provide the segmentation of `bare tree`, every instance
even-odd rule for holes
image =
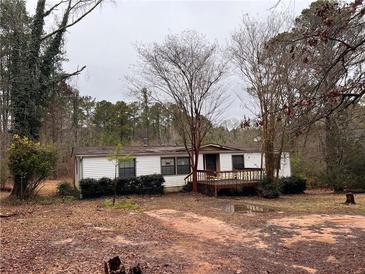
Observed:
[[[210,43],[201,35],[193,31],[185,31],[178,35],[168,35],[162,43],[155,43],[151,45],[144,45],[136,47],[141,61],[141,74],[140,85],[147,88],[152,91],[155,98],[160,101],[171,101],[178,107],[174,112],[175,119],[179,121],[178,128],[190,157],[193,180],[193,191],[197,192],[197,179],[198,157],[203,140],[211,128],[212,124],[219,114],[221,106],[224,100],[221,88],[222,78],[226,70],[226,63],[220,58],[217,43]]]
[[[285,46],[282,47],[274,46],[276,36],[288,26],[289,19],[284,15],[273,14],[264,22],[258,22],[254,21],[247,16],[243,17],[242,23],[240,29],[233,34],[230,50],[232,58],[248,86],[247,90],[250,95],[257,99],[258,105],[258,120],[257,124],[262,127],[262,149],[267,177],[273,180],[278,177],[279,163],[290,120],[290,116],[284,111],[287,105],[293,98],[293,93],[294,87],[291,86],[292,79],[295,78],[298,71],[294,68],[293,63],[287,55]],[[243,126],[252,126],[247,120]]]
[[[324,121],[325,134],[323,150],[325,157],[327,181],[337,181],[331,174],[338,174],[344,158],[346,144],[343,133],[348,131],[350,114],[353,110],[348,106],[357,104],[365,92],[364,85],[365,74],[363,67],[365,56],[364,52],[365,46],[364,18],[365,6],[358,1],[349,5],[334,1],[320,1],[312,3],[296,20],[295,25],[292,31],[283,37],[282,41],[291,41],[291,51],[295,60],[310,77],[308,81],[309,85],[298,93],[298,101],[307,100],[307,105],[296,104],[290,107],[292,111],[303,118],[298,120],[297,127],[306,129],[318,121]]]
[[[307,97],[311,97],[312,103],[306,110],[315,112],[311,120],[312,123],[331,115],[335,111],[343,109],[350,105],[358,103],[365,94],[365,73],[363,67],[365,59],[365,2],[356,0],[349,3],[337,1],[316,1],[312,3],[308,9],[303,10],[302,14],[297,18],[293,29],[284,40],[292,44],[291,54],[304,60],[308,67],[312,68],[316,74],[313,78],[312,85],[309,90],[306,91]]]

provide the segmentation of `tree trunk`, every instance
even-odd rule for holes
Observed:
[[[21,176],[15,176],[14,181],[13,188],[11,194],[11,196],[15,197],[18,199],[23,199],[28,197],[27,193],[26,192],[27,181],[26,178],[22,178]]]
[[[336,149],[336,138],[335,134],[337,133],[335,129],[334,121],[332,121],[332,118],[333,117],[329,116],[325,118],[325,152],[326,172],[327,176],[329,176],[336,168],[336,154],[337,156]]]
[[[339,126],[340,116],[336,114],[334,114],[325,118],[325,139],[324,150],[326,169],[327,183],[333,187],[334,187],[335,191],[342,191],[344,188],[343,181],[341,177],[343,170],[342,162],[344,145],[343,143],[343,139],[341,136],[341,130]]]
[[[193,159],[192,168],[193,174],[192,191],[194,192],[198,192],[198,180],[197,175],[198,165],[199,151],[198,149],[194,149],[192,150],[193,156],[192,154]],[[194,147],[193,145],[192,147]]]
[[[271,140],[265,139],[264,142],[264,148],[265,164],[265,168],[266,176],[273,182],[275,179],[275,169],[274,164],[275,166],[274,147],[273,143]]]
[[[113,189],[114,187],[113,191],[114,191],[113,195],[113,199],[112,203],[113,207],[115,204],[117,193],[117,179],[116,181],[117,175],[117,165],[115,165],[115,176],[113,184]]]
[[[193,179],[192,184],[192,192],[197,192],[197,170],[194,166],[193,168],[192,175]]]

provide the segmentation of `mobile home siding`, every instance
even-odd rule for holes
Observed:
[[[189,156],[187,155],[181,155],[173,156],[175,155],[167,156],[137,156],[136,159],[136,174],[137,176],[154,174],[161,174],[161,157],[170,157]],[[166,175],[164,176],[165,182],[165,187],[170,187],[183,186],[185,182],[184,183],[184,178],[188,175]]]
[[[279,171],[279,176],[282,177],[286,177],[291,176],[291,172],[290,157],[289,153],[285,152],[283,152],[281,158],[281,169]]]
[[[203,154],[199,154],[198,159],[198,170],[203,170],[204,168],[203,158]]]
[[[281,167],[279,171],[279,177],[284,177],[291,176],[290,155],[288,152],[283,152],[281,158]],[[248,168],[260,168],[261,166],[261,153],[248,153],[246,154],[245,155],[245,167]],[[263,168],[265,168],[264,158],[263,160]]]
[[[108,160],[107,157],[90,157],[86,158],[86,157],[82,159],[82,165],[83,169],[82,178],[92,178],[99,179],[103,177],[105,177],[114,178],[115,174],[115,167],[112,161]]]
[[[159,156],[137,156],[136,159],[136,176],[146,175],[155,174],[160,174],[161,172],[161,157]]]
[[[261,168],[261,153],[246,153],[245,152],[244,157],[245,168]]]
[[[75,162],[75,182],[78,187],[79,180],[85,178],[93,178],[98,179],[105,177],[114,178],[115,167],[112,161],[109,161],[106,156],[101,157],[86,156],[82,157],[76,157]],[[175,156],[171,155],[166,156],[156,155],[136,156],[136,176],[155,174],[161,174],[161,157],[165,157],[188,156],[185,154],[179,154]],[[245,168],[261,168],[261,153],[226,152],[219,152],[219,159],[220,163],[219,167],[221,171],[228,171],[232,170],[232,155],[244,155]],[[165,187],[175,187],[184,185],[184,179],[187,175],[178,175],[164,176],[165,180]],[[289,153],[283,153],[281,160],[281,168],[279,172],[279,176],[291,176],[291,171],[290,164]],[[204,152],[199,155],[198,170],[204,170],[203,156]]]
[[[232,169],[232,154],[230,153],[221,153],[219,154],[220,166],[220,170],[223,171],[231,171]]]

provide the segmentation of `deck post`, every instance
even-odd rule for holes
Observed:
[[[217,185],[214,185],[215,196],[217,199],[218,194],[217,187]]]

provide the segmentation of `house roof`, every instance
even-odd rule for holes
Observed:
[[[182,153],[186,153],[185,147],[180,145],[173,146],[169,145],[170,146],[124,146],[121,151],[122,154],[141,155],[170,155]],[[248,146],[240,145],[242,146],[223,145],[210,143],[205,145],[201,146],[201,151],[229,151],[252,152],[260,152],[259,146]],[[105,147],[78,147],[73,150],[73,155],[78,156],[105,156],[111,154],[115,151],[115,146],[107,146]]]

